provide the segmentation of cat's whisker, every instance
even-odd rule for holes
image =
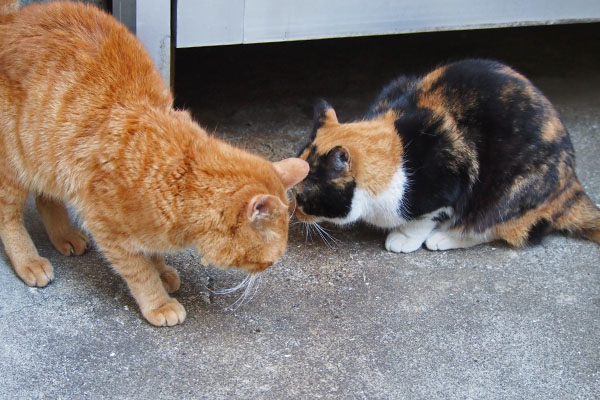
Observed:
[[[315,224],[312,226],[314,227],[316,232],[321,238],[324,243],[331,249],[333,249],[333,248],[329,241],[320,229],[319,225]]]
[[[251,280],[253,281],[254,280],[253,275],[248,275],[239,284],[234,287],[230,288],[209,288],[209,291],[213,293],[218,295],[222,295],[234,293],[244,288],[248,285]]]
[[[234,303],[227,307],[228,310],[235,311],[248,299],[248,296],[251,291],[254,284],[257,279],[258,274],[251,274],[246,285],[245,289],[242,294]],[[250,299],[255,295],[256,291],[255,292],[250,298]]]
[[[225,308],[231,311],[235,311],[243,304],[254,297],[258,291],[259,284],[256,282],[260,282],[260,274],[248,274],[239,284],[234,287],[226,289],[219,289],[209,288],[209,292],[219,295],[231,294],[239,291],[243,289],[242,294],[230,305]]]
[[[314,242],[312,234],[313,232],[313,228],[312,224],[308,223],[307,222],[307,226],[308,236],[312,244]]]
[[[294,201],[294,208],[290,216],[290,220],[294,217],[297,207],[297,201]],[[295,189],[293,188],[290,190],[295,193]],[[296,197],[294,196],[296,195],[292,194],[293,197]]]
[[[319,236],[324,243],[331,249],[333,249],[333,247],[343,242],[336,238],[332,235],[324,228],[316,222],[310,223],[304,223],[305,229],[305,239],[307,243],[310,234],[311,242],[312,240],[312,236],[311,232],[314,230]]]
[[[248,299],[247,300],[247,301],[251,301],[257,293],[259,289],[262,276],[261,274],[256,274],[254,289],[252,293]]]
[[[307,223],[303,222],[302,223],[304,228],[305,234],[305,244],[309,243],[308,242],[309,228],[309,227]]]
[[[342,241],[336,238],[326,229],[317,223],[314,223],[317,229],[321,231],[323,235],[324,235],[335,244],[340,244],[343,242]]]

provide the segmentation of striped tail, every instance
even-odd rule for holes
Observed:
[[[558,219],[553,222],[556,229],[582,235],[590,240],[600,244],[600,210],[582,190],[579,196],[573,203]]]

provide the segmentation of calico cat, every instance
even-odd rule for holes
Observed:
[[[328,221],[341,225],[362,221],[377,227],[389,229],[385,244],[386,249],[393,252],[413,252],[424,244],[431,250],[464,248],[499,239],[517,247],[538,241],[548,231],[563,231],[580,234],[600,244],[600,211],[585,193],[575,174],[575,157],[569,135],[548,99],[522,75],[506,65],[490,60],[468,59],[439,67],[421,78],[400,77],[383,89],[363,120],[340,124],[332,107],[322,100],[315,104],[314,126],[309,143],[298,154],[310,164],[309,176],[296,188],[297,217],[304,222]]]
[[[86,234],[71,226],[64,202],[68,202],[81,216],[85,227],[114,268],[126,282],[147,321],[156,326],[179,324],[185,320],[186,312],[179,302],[167,294],[179,289],[180,279],[174,268],[165,264],[162,254],[195,245],[209,262],[225,267],[237,266],[252,274],[259,273],[274,263],[286,249],[289,219],[287,190],[305,177],[309,169],[305,161],[293,158],[273,163],[234,147],[206,133],[187,112],[174,109],[172,96],[142,45],[116,20],[93,6],[64,2],[29,5],[17,11],[13,1],[2,0],[0,22],[0,236],[16,273],[27,285],[42,287],[54,279],[53,269],[48,260],[40,257],[23,225],[23,211],[29,191],[35,195],[37,207],[52,243],[63,255],[82,254],[91,243]]]

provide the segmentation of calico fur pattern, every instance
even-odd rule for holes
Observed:
[[[584,191],[575,174],[575,157],[569,135],[549,100],[524,76],[504,64],[489,60],[468,59],[442,66],[420,78],[402,76],[384,88],[363,120],[340,124],[332,107],[323,100],[316,102],[314,126],[309,143],[298,154],[310,164],[309,176],[297,187],[298,218],[307,222],[330,221],[342,225],[361,220],[379,227],[391,229],[386,241],[386,249],[397,252],[409,252],[420,248],[423,243],[432,250],[467,247],[499,238],[516,247],[537,241],[549,231],[565,231],[582,235],[600,243],[600,212]]]
[[[117,272],[123,277],[146,319],[153,325],[173,325],[183,322],[186,316],[184,307],[167,293],[179,289],[180,279],[174,268],[165,264],[162,254],[192,246],[197,247],[209,262],[225,267],[236,266],[256,274],[274,263],[284,251],[287,243],[289,216],[286,190],[304,178],[308,170],[306,163],[298,158],[273,163],[234,147],[206,133],[187,112],[174,109],[172,96],[142,45],[114,18],[92,6],[79,3],[59,2],[26,6],[17,12],[13,0],[0,2],[0,81],[0,236],[16,273],[27,285],[43,287],[55,277],[48,259],[40,257],[23,225],[23,211],[29,191],[35,195],[37,206],[52,244],[64,255],[81,254],[91,245],[88,236],[71,225],[64,202],[70,203],[82,218],[85,228]]]

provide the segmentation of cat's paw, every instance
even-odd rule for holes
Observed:
[[[54,278],[53,268],[48,259],[41,257],[32,261],[31,261],[26,264],[19,267],[15,267],[15,271],[20,278],[29,286],[44,287],[50,283]]]
[[[156,326],[172,326],[183,323],[186,317],[186,310],[176,299],[170,298],[167,302],[155,309],[142,311],[142,314],[149,323]]]
[[[51,237],[51,241],[56,249],[62,254],[66,256],[77,255],[82,255],[90,246],[90,240],[85,233],[76,229],[72,229],[64,233],[56,234]]]
[[[442,251],[456,248],[461,247],[454,237],[445,232],[434,232],[425,242],[426,247],[430,250],[436,251],[438,250]]]
[[[166,269],[162,272],[161,271],[160,277],[164,287],[168,293],[172,293],[176,291],[180,288],[180,278],[178,273],[172,266],[166,265]]]
[[[407,253],[412,252],[420,248],[423,242],[420,238],[411,237],[401,232],[392,232],[388,234],[386,239],[385,246],[386,250],[397,253]]]

